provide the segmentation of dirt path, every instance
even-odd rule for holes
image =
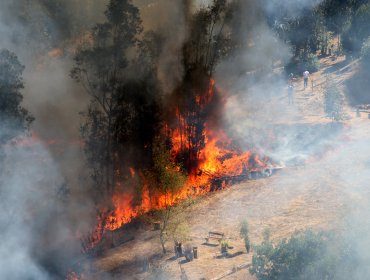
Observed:
[[[319,71],[311,74],[308,83],[308,88],[304,89],[302,77],[297,78],[294,84],[294,104],[290,105],[288,103],[286,86],[284,85],[282,92],[273,97],[265,107],[269,109],[269,113],[272,112],[270,121],[274,123],[282,123],[286,124],[293,123],[326,123],[330,121],[326,118],[324,110],[324,95],[323,93],[327,77],[329,77],[344,91],[343,82],[354,74],[358,67],[358,61],[346,62],[345,56],[335,58],[329,57],[320,59],[320,64],[321,66]],[[345,111],[351,116],[351,109],[347,106],[346,106]],[[279,111],[275,112],[274,113],[274,108]]]

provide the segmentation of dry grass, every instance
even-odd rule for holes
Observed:
[[[257,244],[262,241],[262,233],[265,228],[271,228],[271,239],[276,242],[291,235],[294,231],[307,229],[322,230],[332,229],[341,231],[343,218],[346,214],[350,205],[361,200],[361,195],[352,191],[351,181],[345,175],[349,170],[348,158],[357,142],[361,143],[370,137],[370,125],[366,119],[348,121],[353,130],[345,130],[338,139],[352,139],[340,143],[336,148],[305,166],[294,167],[281,171],[270,178],[248,181],[217,193],[210,194],[197,202],[187,213],[187,222],[191,227],[192,245],[198,247],[199,259],[181,265],[190,279],[209,279],[216,278],[237,265],[251,262],[252,254],[246,255],[243,241],[239,236],[239,222],[245,218],[250,226],[250,235],[252,243]],[[162,265],[171,275],[171,279],[180,279],[180,266],[177,260],[170,259],[174,256],[171,241],[167,245],[171,252],[162,257],[157,231],[138,231],[135,240],[107,252],[104,257],[96,260],[97,270],[111,273],[114,279],[147,279],[149,274],[140,272],[135,265],[138,258],[145,256],[150,257],[156,265]],[[312,93],[310,89],[305,91],[298,89],[296,93],[296,103],[285,116],[275,121],[281,123],[324,123],[328,122],[323,113],[321,87],[317,86]],[[345,68],[343,57],[335,61],[326,58],[320,62],[325,66],[311,77],[318,83],[325,73],[331,73],[338,83],[340,75],[347,79],[354,70],[350,67]],[[219,258],[219,246],[210,246],[203,243],[209,231],[219,231],[224,233],[233,247],[231,253],[242,251],[244,253],[233,258]],[[253,279],[246,268],[222,279]],[[366,169],[366,157],[361,157],[355,167]],[[278,99],[270,102],[284,102]],[[359,183],[353,179],[353,184]]]

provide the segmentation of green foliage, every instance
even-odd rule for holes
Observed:
[[[152,155],[153,162],[153,166],[151,170],[147,173],[149,180],[151,184],[150,188],[158,192],[167,196],[171,196],[181,189],[184,185],[186,181],[186,177],[180,170],[179,166],[174,163],[172,159],[169,151],[163,143],[162,139],[157,138],[154,143],[152,149],[153,157]]]
[[[78,50],[75,57],[75,63],[70,76],[82,85],[91,98],[88,110],[83,113],[84,121],[81,127],[81,134],[85,143],[85,153],[91,169],[91,175],[95,186],[92,186],[91,191],[96,200],[109,203],[115,188],[118,182],[125,182],[130,175],[129,168],[144,169],[151,165],[151,144],[159,126],[159,86],[153,74],[148,78],[148,73],[154,73],[148,57],[152,54],[147,51],[147,55],[128,55],[129,51],[136,50],[141,54],[149,48],[147,41],[139,42],[138,38],[142,31],[141,21],[138,8],[129,0],[110,0],[105,11],[106,21],[96,25],[91,31],[91,37]],[[134,62],[140,65],[141,69],[147,69],[142,74],[143,79],[133,78],[133,66]]]
[[[249,237],[245,238],[244,239],[244,243],[247,253],[249,253],[251,249],[251,243]]]
[[[249,236],[249,226],[247,221],[245,220],[243,220],[240,225],[240,235],[244,240],[245,247],[248,254],[250,252],[251,244]]]
[[[152,158],[153,162],[152,168],[145,173],[149,184],[150,191],[156,194],[164,195],[165,201],[165,208],[159,211],[160,215],[161,224],[159,236],[162,247],[162,250],[165,255],[166,251],[165,244],[167,241],[167,236],[168,234],[172,235],[173,239],[177,241],[177,238],[186,238],[187,233],[185,224],[183,223],[184,219],[183,217],[184,213],[183,208],[181,204],[176,207],[172,207],[173,197],[184,185],[186,181],[186,176],[182,174],[179,167],[172,160],[170,153],[159,137],[157,138],[153,144],[152,150],[153,154]]]
[[[364,254],[363,245],[367,243],[365,235],[367,231],[353,232],[347,237],[330,232],[323,232],[315,233],[309,230],[301,233],[296,232],[288,239],[284,239],[276,245],[269,241],[265,242],[258,246],[254,247],[254,253],[250,273],[254,275],[259,280],[316,280],[320,279],[331,280],[346,280],[351,279],[358,280],[366,279],[369,274],[369,261],[368,254]]]
[[[252,259],[252,265],[250,269],[250,273],[256,276],[260,280],[275,280],[332,279],[335,273],[335,268],[333,265],[337,260],[334,254],[327,254],[329,235],[324,233],[314,233],[310,230],[303,233],[296,233],[289,240],[285,239],[275,246],[270,242],[264,242],[260,245],[255,247],[255,253]]]
[[[204,68],[210,75],[214,70],[214,68],[218,61],[229,54],[232,47],[231,43],[230,32],[225,31],[232,17],[232,7],[226,0],[213,0],[208,7],[203,7],[193,14],[190,20],[189,31],[192,34],[186,42],[184,48],[184,65],[186,69],[197,68]]]
[[[319,5],[318,9],[323,15],[325,20],[325,24],[329,30],[334,32],[336,34],[341,34],[350,22],[353,8],[352,0],[325,0]]]
[[[354,52],[360,51],[363,43],[370,35],[370,4],[361,4],[357,9],[353,11],[354,14],[348,27],[343,34],[343,47],[348,51],[356,51]]]
[[[302,57],[306,59],[309,53],[315,53],[324,42],[327,44],[328,39],[324,36],[327,32],[327,29],[325,25],[323,16],[320,10],[316,9],[305,9],[298,15],[291,15],[288,13],[277,18],[273,21],[274,23],[273,27],[282,40],[291,45],[294,58]]]
[[[221,247],[225,247],[228,248],[229,246],[229,241],[225,239],[222,239],[220,242]]]
[[[33,120],[32,116],[21,105],[23,98],[21,91],[24,87],[22,75],[24,68],[18,60],[17,56],[13,53],[5,49],[0,50],[0,123],[0,145],[4,144],[15,137],[26,131]]]
[[[181,243],[189,240],[190,238],[190,229],[187,224],[183,223],[171,223],[169,228],[169,232],[171,232],[172,237],[175,243],[176,242],[181,242]]]
[[[342,94],[336,84],[329,78],[328,78],[326,82],[326,85],[324,91],[324,108],[326,113],[328,117],[335,121],[338,121],[343,120],[344,116],[343,106],[344,102],[344,99]]]

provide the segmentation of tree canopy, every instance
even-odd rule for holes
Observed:
[[[21,92],[24,86],[22,75],[24,67],[19,61],[15,54],[5,49],[0,51],[0,145],[5,143],[22,133],[28,128],[33,119],[26,109],[22,107],[23,96]]]

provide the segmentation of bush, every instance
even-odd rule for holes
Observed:
[[[247,253],[249,253],[251,248],[251,243],[249,237],[249,226],[247,221],[245,220],[243,220],[240,225],[240,235],[244,240],[244,242]]]
[[[275,246],[270,242],[264,242],[260,245],[255,247],[255,253],[252,259],[252,265],[249,272],[254,275],[260,280],[267,280],[310,279],[334,279],[335,267],[332,266],[337,260],[335,254],[329,255],[327,254],[329,235],[324,233],[313,233],[311,230],[306,232],[294,234],[289,240],[285,239]]]
[[[343,120],[345,115],[343,109],[344,102],[344,98],[342,94],[337,86],[332,80],[328,78],[324,91],[324,105],[325,111],[328,117],[335,121],[338,121]]]

